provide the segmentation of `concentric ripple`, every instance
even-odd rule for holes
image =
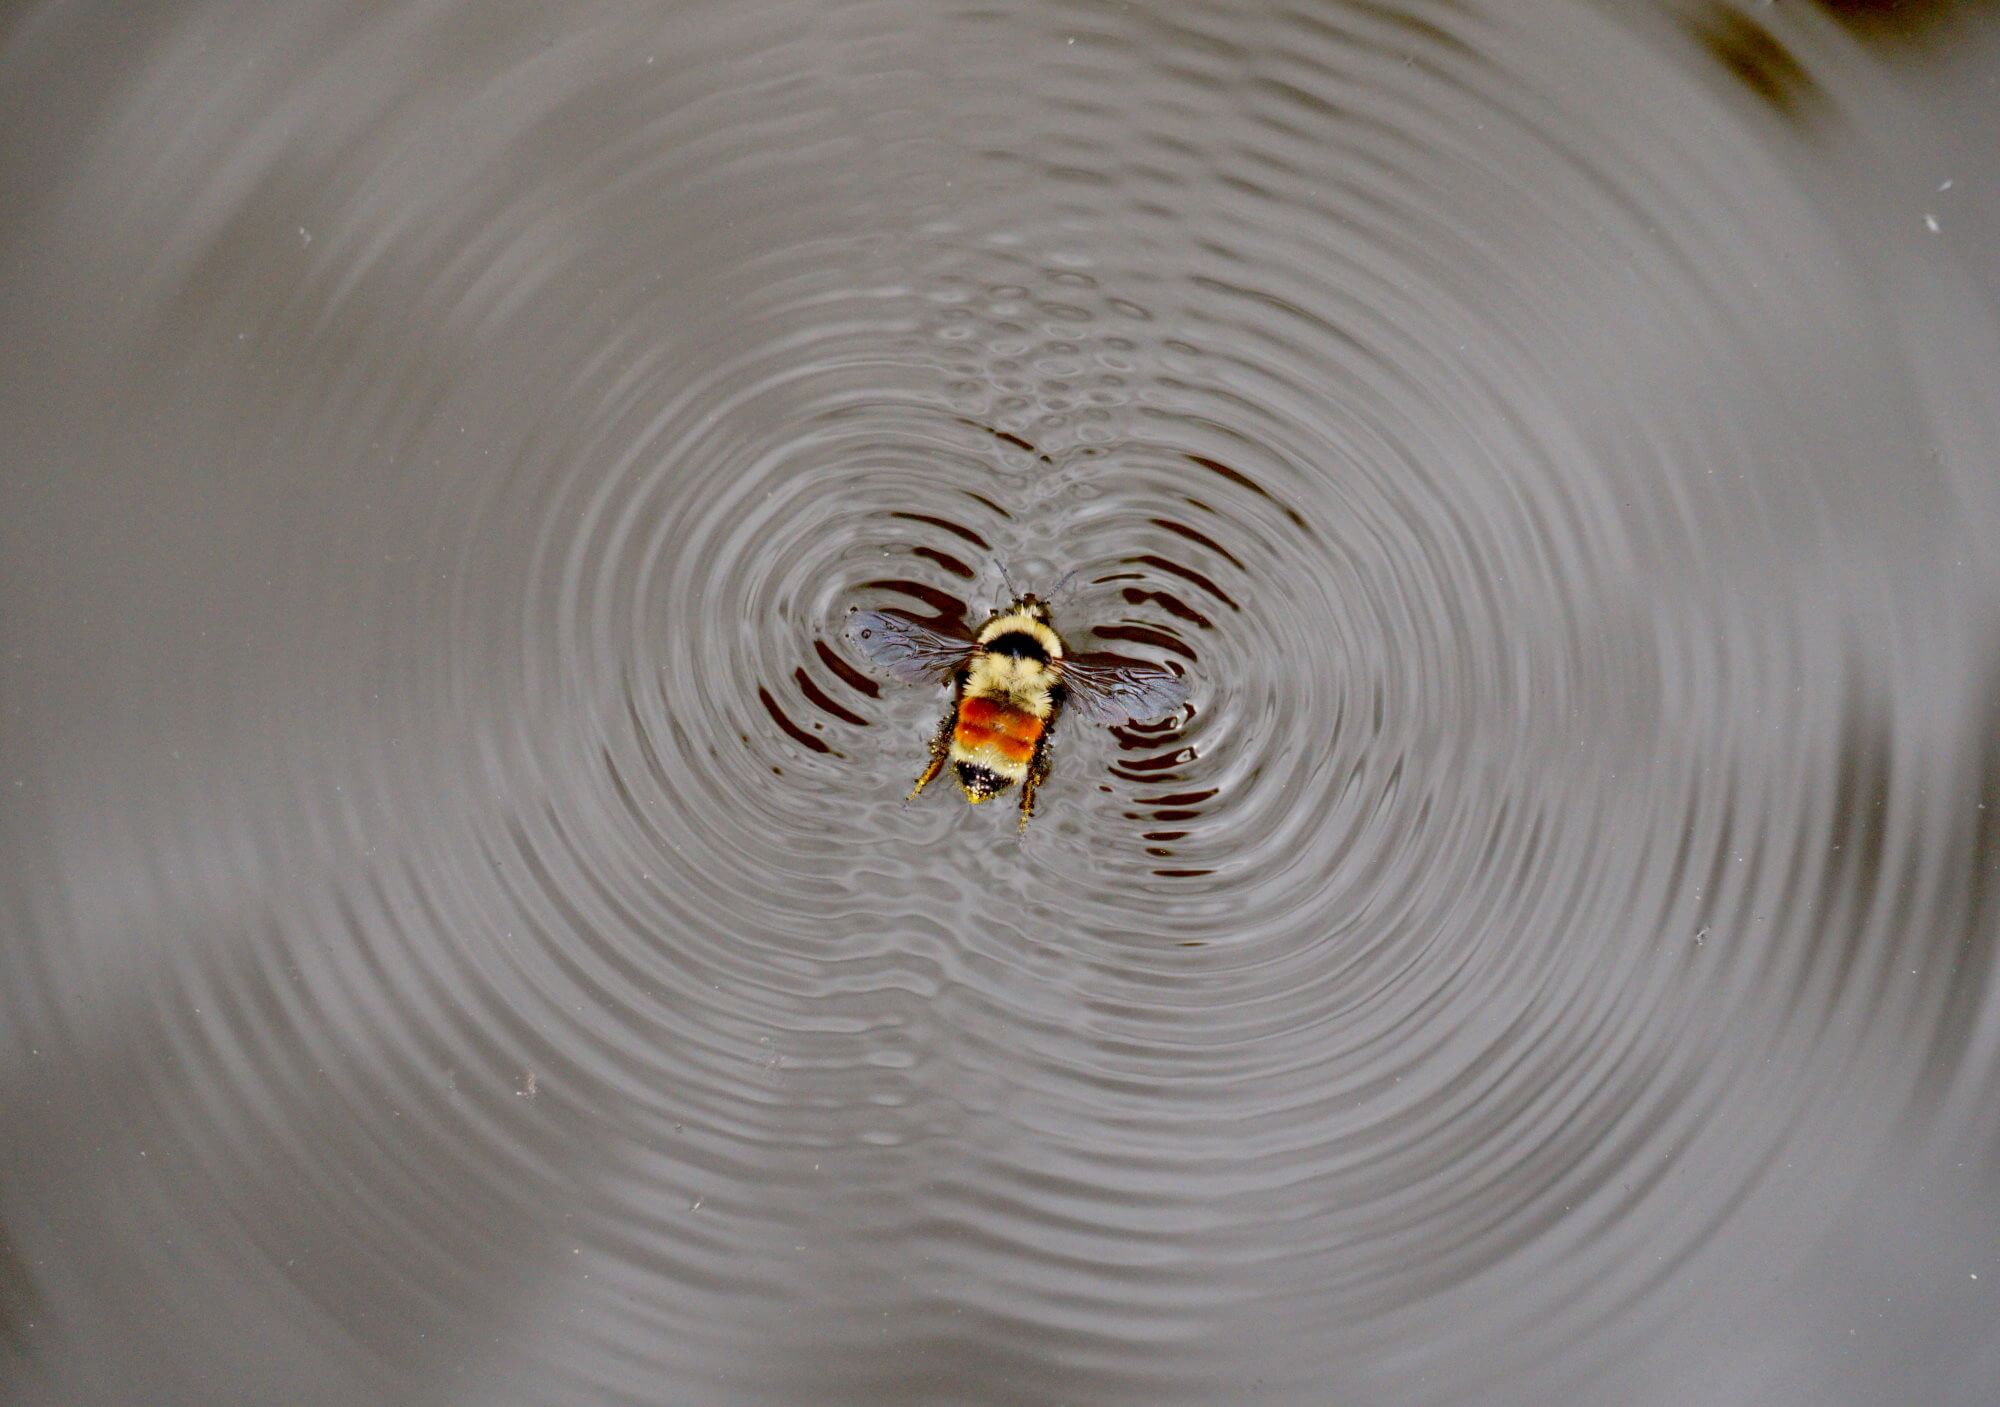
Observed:
[[[1894,75],[1816,11],[1567,4],[639,4],[361,6],[318,0],[251,18],[201,4],[106,37],[60,6],[0,28],[1,179],[35,198],[0,214],[0,406],[20,437],[5,519],[8,674],[0,1092],[18,1151],[0,1173],[0,1377],[12,1401],[1409,1403],[1981,1401],[2000,1276],[1994,893],[2000,858],[2000,493],[1991,156],[1924,107],[1920,58]],[[948,697],[876,676],[841,637],[855,605],[966,619],[1060,580],[1057,623],[1077,644],[1172,663],[1193,685],[1177,719],[1109,730],[1066,718],[1034,824],[910,787]],[[1846,1332],[1889,1301],[1929,1350]]]

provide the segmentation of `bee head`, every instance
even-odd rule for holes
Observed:
[[[1031,592],[1019,598],[1015,608],[1036,620],[1046,623],[1051,619],[1050,608],[1044,600]]]
[[[954,765],[957,780],[968,801],[976,805],[997,795],[1012,784],[1009,780],[985,768],[966,762],[959,762]]]

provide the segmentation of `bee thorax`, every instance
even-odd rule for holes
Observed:
[[[966,691],[969,696],[991,698],[1039,717],[1045,717],[1049,709],[1049,692],[1059,680],[1051,666],[1036,660],[992,653],[981,653],[972,661],[967,674]]]

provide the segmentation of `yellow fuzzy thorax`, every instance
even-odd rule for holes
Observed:
[[[1047,622],[1046,609],[1035,603],[1029,606],[1011,608],[991,618],[980,630],[977,639],[983,645],[1011,632],[1031,636],[1049,654],[1049,663],[997,653],[980,652],[971,659],[964,688],[969,696],[1005,701],[1029,715],[1047,720],[1053,709],[1051,691],[1060,680],[1059,665],[1064,653],[1062,640]]]
[[[974,657],[968,668],[965,691],[969,696],[1003,701],[1034,717],[1047,719],[1052,711],[1051,690],[1059,677],[1050,667],[1039,662],[994,654],[981,654]]]
[[[1038,607],[1033,609],[1017,608],[996,615],[981,628],[977,638],[979,643],[985,644],[1005,634],[1017,632],[1029,635],[1042,645],[1053,660],[1060,660],[1064,653],[1063,641],[1048,623],[1045,611]]]

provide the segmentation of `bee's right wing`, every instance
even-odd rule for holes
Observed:
[[[849,617],[845,635],[861,654],[892,677],[908,682],[940,681],[963,663],[976,646],[976,642],[962,635],[942,633],[900,614],[878,611],[855,611]]]
[[[1186,702],[1190,692],[1185,679],[1164,667],[1100,653],[1063,657],[1059,671],[1073,705],[1083,717],[1100,724],[1117,725],[1155,722],[1170,716]]]

